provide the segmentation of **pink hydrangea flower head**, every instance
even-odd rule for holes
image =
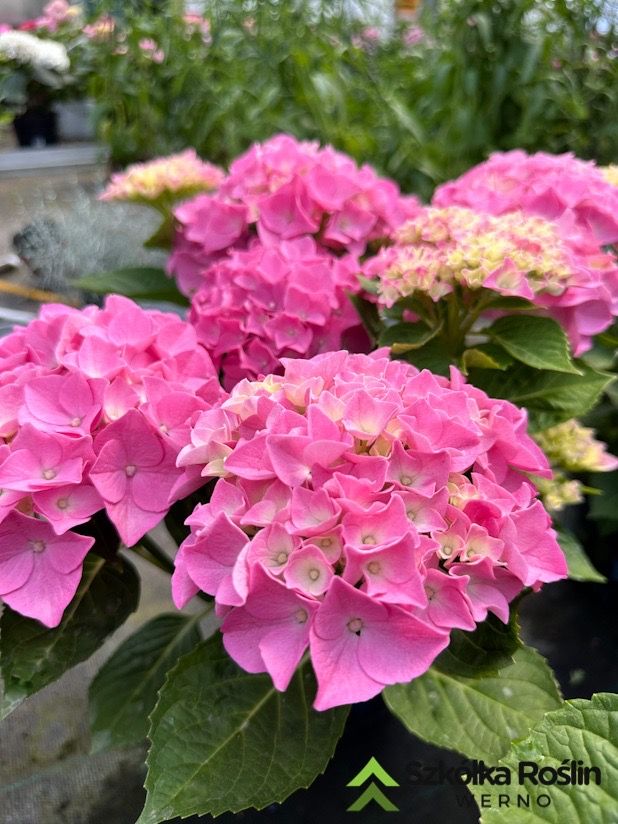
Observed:
[[[253,378],[279,370],[281,357],[305,357],[341,347],[344,340],[362,348],[366,343],[357,315],[346,294],[346,289],[354,279],[358,266],[354,258],[346,257],[337,258],[322,251],[311,237],[283,242],[275,248],[254,240],[247,249],[230,253],[208,268],[207,277],[193,297],[190,318],[202,343],[224,375],[224,384],[228,389],[243,378]]]
[[[526,431],[526,413],[505,401],[494,401],[453,370],[449,380],[389,358],[386,349],[367,355],[331,352],[303,360],[283,359],[283,374],[238,383],[219,409],[200,412],[189,443],[179,454],[178,464],[218,479],[209,503],[197,507],[187,522],[192,532],[180,548],[173,584],[175,601],[180,607],[200,590],[212,595],[225,616],[222,628],[226,650],[248,672],[269,672],[277,689],[285,689],[307,646],[318,681],[317,710],[369,699],[389,684],[405,682],[423,673],[448,643],[452,628],[473,629],[490,611],[506,622],[509,602],[523,588],[566,577],[566,562],[528,472],[547,478],[551,474],[547,459]]]
[[[541,152],[529,155],[520,149],[504,153],[495,153],[485,162],[474,167],[457,179],[440,186],[434,195],[433,204],[438,207],[462,206],[497,215],[515,211],[522,211],[555,220],[566,211],[574,213],[579,228],[604,244],[618,242],[618,187],[612,183],[612,174],[596,166],[593,161],[583,161],[570,154],[553,155]]]
[[[224,179],[224,173],[217,167],[201,160],[193,149],[187,149],[181,153],[130,166],[122,172],[114,174],[99,199],[107,201],[128,201],[148,203],[159,201],[164,198],[172,202],[189,198],[201,192],[215,191]]]
[[[389,238],[398,225],[417,211],[419,204],[415,197],[402,197],[394,182],[380,177],[370,166],[358,167],[352,159],[328,146],[323,148],[313,142],[300,142],[288,135],[278,135],[261,144],[256,144],[232,163],[229,173],[214,196],[198,198],[175,211],[179,229],[168,268],[185,290],[201,279],[209,281],[208,257],[241,250],[257,235],[264,245],[278,249],[283,241],[312,238],[322,252],[363,255],[369,244]],[[348,287],[358,290],[358,283],[352,278]]]
[[[79,310],[59,305],[45,305],[36,320],[0,340],[0,521],[14,528],[26,511],[28,532],[49,535],[50,565],[59,569],[55,554],[63,547],[84,547],[83,539],[71,530],[89,521],[94,514],[104,508],[125,544],[132,545],[165,516],[171,503],[204,483],[198,471],[176,467],[178,452],[191,441],[191,426],[197,416],[226,397],[210,357],[197,340],[194,328],[174,314],[145,310],[127,298],[110,295],[101,309],[91,306]],[[0,595],[12,608],[48,623],[58,621],[79,580],[81,565],[59,570],[66,576],[56,580],[49,571],[49,598],[44,593],[47,560],[31,564],[25,547],[18,560],[33,576],[4,584],[0,575]],[[36,590],[41,605],[29,607],[27,601]]]
[[[590,348],[592,337],[607,328],[618,313],[618,265],[611,254],[603,252],[589,234],[580,230],[572,212],[564,212],[557,221],[516,211],[495,216],[461,206],[451,206],[443,208],[428,207],[397,230],[397,243],[366,262],[364,269],[366,276],[377,278],[380,304],[388,309],[399,300],[417,292],[429,295],[436,302],[458,286],[471,291],[486,288],[506,296],[516,296],[530,300],[541,313],[549,315],[564,327],[577,356]]]

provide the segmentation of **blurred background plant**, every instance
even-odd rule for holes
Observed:
[[[206,2],[203,16],[186,14],[182,3],[166,0],[128,4],[99,0],[88,28],[93,68],[87,88],[96,101],[99,133],[117,166],[194,146],[201,155],[223,165],[254,142],[281,131],[327,142],[395,178],[404,188],[428,196],[435,184],[454,177],[492,151],[517,147],[558,152],[569,151],[604,164],[615,160],[618,117],[617,22],[601,0],[546,0],[457,0],[424,4],[415,22],[393,24],[379,4],[292,0],[228,1]]]
[[[30,104],[42,105],[51,96],[58,93],[70,83],[69,67],[70,63],[66,50],[62,44],[46,39],[39,38],[25,31],[0,31],[0,103],[5,110],[16,115],[23,113]]]
[[[494,151],[516,147],[555,152],[570,151],[603,164],[615,161],[618,118],[617,10],[603,0],[425,0],[415,18],[395,22],[390,3],[337,0],[204,0],[201,13],[188,13],[182,0],[93,0],[78,8],[62,0],[54,0],[55,12],[25,23],[37,36],[64,44],[70,58],[70,95],[94,97],[99,138],[110,147],[114,167],[193,147],[208,160],[224,165],[253,143],[280,131],[329,143],[395,178],[403,188],[428,197],[436,183],[453,178]]]
[[[158,250],[144,248],[144,242],[157,227],[157,217],[135,205],[123,203],[103,204],[85,190],[76,193],[71,206],[57,211],[52,216],[44,206],[33,214],[31,223],[13,238],[15,248],[45,289],[64,291],[71,288],[71,283],[74,279],[99,272],[142,266],[163,266],[166,255]]]

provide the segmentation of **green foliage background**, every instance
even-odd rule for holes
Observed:
[[[376,4],[366,3],[363,14],[351,18],[345,1],[218,0],[205,5],[211,24],[211,42],[204,43],[199,32],[188,35],[177,2],[157,3],[119,16],[115,41],[98,43],[88,89],[96,100],[99,133],[110,147],[114,164],[120,165],[193,146],[206,158],[225,165],[252,142],[282,131],[330,143],[398,180],[404,189],[428,195],[437,183],[454,177],[495,150],[516,148],[557,152],[570,151],[603,164],[616,160],[618,137],[618,42],[616,22],[600,0],[444,0],[424,3],[418,22],[425,35],[416,45],[405,45],[406,25],[388,26],[382,16],[379,40],[362,34],[376,12]],[[163,63],[154,63],[138,47],[142,38],[153,38],[166,54]],[[113,0],[108,0],[97,8],[119,11]]]

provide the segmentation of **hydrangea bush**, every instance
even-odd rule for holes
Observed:
[[[165,220],[149,244],[170,247],[168,270],[125,270],[80,281],[89,292],[112,293],[101,308],[44,307],[38,319],[0,342],[0,596],[5,604],[0,624],[1,716],[94,651],[137,605],[140,584],[129,558],[136,553],[168,573],[175,611],[152,618],[113,652],[90,687],[93,745],[98,750],[150,741],[146,805],[138,824],[268,806],[311,784],[333,755],[351,705],[379,696],[410,731],[430,742],[495,765],[564,704],[550,669],[517,635],[517,603],[528,593],[568,576],[579,580],[604,581],[562,521],[561,510],[586,491],[579,472],[614,470],[618,462],[580,419],[592,408],[613,377],[598,367],[611,365],[618,277],[612,244],[611,174],[571,157],[500,155],[437,193],[431,207],[400,194],[396,185],[330,148],[280,135],[253,147],[223,172],[188,152],[127,170],[114,178],[102,198],[136,200],[157,208]],[[188,317],[138,306],[125,295],[185,302]],[[160,547],[162,523],[179,547],[173,558]],[[573,742],[567,756],[587,759],[586,744]]]

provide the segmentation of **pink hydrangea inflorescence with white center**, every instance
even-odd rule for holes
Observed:
[[[556,221],[520,212],[511,212],[495,216],[458,206],[428,207],[402,226],[396,234],[397,242],[366,262],[364,270],[368,277],[377,278],[380,304],[390,309],[398,300],[422,292],[437,301],[458,287],[468,290],[489,289],[502,295],[525,298],[544,314],[551,316],[565,329],[576,355],[590,349],[592,337],[609,327],[618,312],[618,266],[613,256],[601,250],[589,233],[582,231],[572,212],[566,212]]]
[[[380,177],[368,164],[359,168],[353,159],[329,146],[321,148],[317,142],[300,142],[288,135],[278,135],[261,144],[256,144],[232,163],[229,174],[214,195],[202,195],[178,208],[175,213],[180,226],[168,269],[177,279],[182,290],[191,295],[202,279],[208,279],[208,265],[232,247],[243,248],[256,233],[265,246],[278,246],[281,242],[312,236],[320,247],[332,253],[364,254],[369,243],[388,237],[401,222],[416,212],[419,204],[415,197],[403,197],[394,182]]]
[[[232,252],[210,266],[207,278],[193,297],[190,319],[202,344],[207,348],[217,368],[222,370],[225,387],[229,389],[243,378],[253,379],[261,375],[279,371],[281,357],[306,357],[340,348],[343,342],[356,350],[369,348],[356,311],[345,293],[357,281],[358,263],[353,256],[336,257],[325,253],[310,236],[282,242],[275,247],[264,245],[256,238],[247,249]]]
[[[200,477],[176,468],[177,453],[189,440],[190,426],[200,413],[218,402],[224,395],[208,353],[197,343],[194,329],[174,314],[144,310],[125,297],[109,296],[103,309],[91,306],[81,311],[60,305],[45,305],[36,320],[0,340],[0,598],[19,612],[56,627],[79,582],[82,560],[94,541],[71,530],[87,521],[104,508],[126,545],[133,545],[165,516],[172,502],[203,483]]]
[[[474,167],[455,180],[444,184],[437,189],[432,204],[439,207],[462,206],[497,215],[519,210],[551,219],[557,219],[566,211],[573,212],[579,229],[592,235],[600,244],[612,244],[618,242],[618,187],[612,183],[612,175],[592,161],[583,161],[570,154],[553,155],[541,152],[530,155],[520,149],[504,153],[495,153],[485,162]]]
[[[224,178],[224,173],[217,166],[201,160],[193,149],[187,149],[181,153],[130,166],[122,172],[114,174],[99,199],[106,201],[128,201],[150,204],[163,198],[170,203],[196,195],[197,193],[215,191]]]
[[[493,400],[466,382],[455,368],[449,380],[389,358],[386,349],[367,355],[353,355],[341,350],[305,360],[284,360],[284,375],[239,383],[219,408],[203,412],[194,425],[190,444],[181,450],[177,464],[193,472],[197,466],[205,478],[219,476],[209,503],[198,505],[187,521],[192,531],[179,550],[172,582],[174,601],[181,608],[200,590],[214,596],[221,617],[224,646],[235,661],[248,672],[268,672],[278,690],[284,690],[308,647],[318,683],[316,709],[367,700],[389,685],[421,675],[448,643],[451,628],[472,629],[491,612],[507,622],[510,602],[522,589],[566,577],[566,564],[548,517],[526,473],[549,477],[548,461],[526,431],[526,413],[504,400]]]

